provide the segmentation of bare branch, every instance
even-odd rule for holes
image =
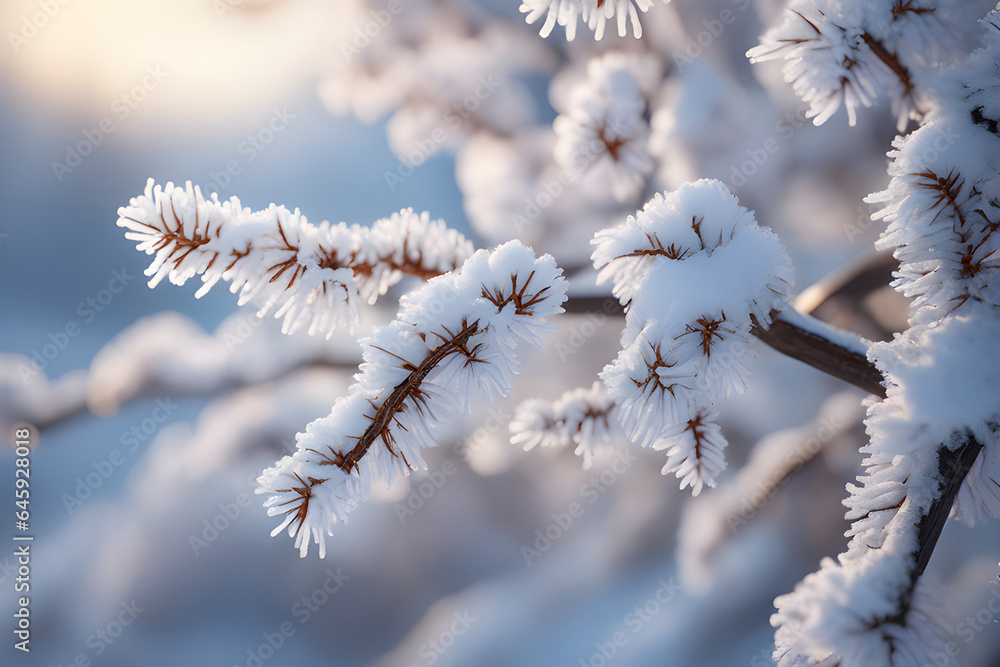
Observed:
[[[770,327],[766,330],[756,325],[750,332],[771,347],[784,354],[875,395],[885,397],[886,391],[882,384],[882,375],[874,365],[864,356],[814,332],[809,331],[786,320],[780,314],[775,316]]]

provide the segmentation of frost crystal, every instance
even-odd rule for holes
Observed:
[[[568,41],[573,41],[575,37],[578,16],[586,11],[591,11],[596,5],[596,0],[527,0],[520,5],[520,12],[526,14],[525,20],[529,24],[533,24],[544,15],[546,17],[539,32],[542,37],[548,37],[557,23],[566,28],[566,37]]]

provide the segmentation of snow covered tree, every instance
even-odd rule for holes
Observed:
[[[893,144],[890,187],[869,197],[889,225],[878,246],[893,249],[900,264],[893,286],[913,299],[909,330],[889,342],[871,344],[827,331],[790,307],[791,267],[781,243],[719,181],[701,180],[655,196],[623,223],[595,233],[593,263],[626,310],[621,351],[591,390],[572,390],[555,402],[524,403],[511,427],[514,443],[560,445],[574,441],[588,468],[596,450],[611,448],[618,427],[632,443],[668,452],[663,474],[674,473],[696,496],[726,468],[716,401],[746,388],[753,333],[763,336],[786,310],[791,331],[822,338],[876,367],[886,388],[868,407],[867,471],[846,501],[853,524],[849,549],[775,603],[779,664],[914,665],[944,644],[946,632],[921,577],[949,510],[971,523],[1000,510],[994,444],[1000,418],[1000,384],[989,360],[1000,329],[995,281],[1000,176],[991,162],[998,143],[1000,18],[987,16],[987,43],[967,59],[965,43],[954,38],[969,18],[957,5],[798,1],[748,55],[753,61],[786,58],[785,74],[819,125],[845,105],[850,122],[884,90],[891,97],[901,131],[914,119],[921,127]],[[197,188],[152,187],[120,212],[120,222],[155,260],[148,270],[153,286],[166,275],[177,285],[200,273],[204,292],[222,278],[244,303],[264,293],[260,316],[275,308],[288,331],[307,323],[311,333],[356,326],[358,294],[372,303],[406,273],[429,281],[404,299],[396,319],[364,340],[364,364],[349,394],[299,436],[298,451],[259,478],[270,514],[280,515],[304,557],[312,539],[325,554],[325,535],[380,483],[423,466],[419,448],[435,445],[435,430],[449,412],[465,407],[475,390],[495,398],[510,393],[517,336],[541,345],[534,332],[548,329],[544,318],[560,312],[567,286],[550,255],[539,258],[517,241],[474,254],[461,234],[407,210],[367,227],[311,224],[280,206],[253,213],[233,200],[204,199]],[[646,190],[653,168],[647,116],[663,68],[650,53],[610,52],[590,59],[585,79],[573,87],[554,126],[555,143],[550,159],[607,203],[629,203]],[[652,4],[560,2],[521,5],[530,24],[547,12],[543,37],[559,22],[573,39],[578,14],[601,39],[606,21],[616,16],[623,37],[628,16],[636,38],[642,35],[636,6],[645,12]],[[497,130],[486,128],[463,144],[464,181],[475,181],[477,168]],[[525,160],[511,136],[500,144],[515,144],[507,159]],[[527,164],[509,174],[515,182]]]
[[[864,442],[848,441],[850,464],[862,470],[845,484],[849,542],[838,557],[831,551],[790,591],[773,591],[774,660],[783,667],[814,665],[921,667],[947,655],[953,631],[937,582],[924,574],[949,517],[971,525],[1000,517],[1000,385],[996,349],[1000,333],[1000,235],[1000,12],[958,0],[791,0],[783,10],[761,1],[760,16],[773,24],[738,64],[720,65],[703,54],[751,4],[735,0],[707,19],[684,0],[526,0],[503,15],[470,1],[410,0],[406,20],[390,21],[364,49],[349,48],[319,88],[329,110],[371,122],[387,116],[386,132],[402,168],[382,175],[392,190],[434,152],[451,152],[471,234],[408,208],[366,225],[307,221],[300,211],[273,204],[258,212],[187,184],[153,183],[118,211],[118,224],[151,260],[149,286],[201,278],[200,297],[221,280],[260,316],[278,317],[286,334],[303,328],[317,341],[275,363],[275,374],[311,356],[358,370],[328,414],[300,427],[294,450],[260,473],[255,490],[304,558],[313,543],[324,558],[337,525],[378,490],[427,467],[423,451],[454,437],[451,427],[512,395],[519,400],[502,438],[526,450],[572,448],[589,470],[630,444],[665,453],[661,471],[690,492],[681,523],[678,560],[689,584],[713,577],[709,552],[721,551],[740,529],[733,519],[762,478],[768,499],[810,461],[829,454],[834,435],[805,455],[780,439],[751,437],[726,417],[753,385],[759,350],[770,348],[866,392],[836,396],[822,410],[864,423]],[[864,225],[883,223],[874,258],[852,246],[845,278],[796,291],[792,260],[814,221],[787,217],[823,217],[818,197],[838,178],[853,192],[872,183],[888,150],[888,182],[845,207],[871,206]],[[88,401],[112,411],[151,385],[184,386],[174,367],[184,354],[138,378],[101,380],[100,369],[130,365],[142,354],[127,335],[94,363]],[[605,365],[596,377],[553,380],[536,396],[531,378],[560,373],[550,362],[524,363],[525,343],[561,360],[580,349]],[[842,106],[849,126],[821,147],[791,159],[783,146],[809,118],[815,126],[834,124]],[[905,325],[864,317],[862,302],[890,283],[909,307]],[[615,325],[616,346],[584,336],[562,352],[576,319],[596,314]],[[888,99],[897,138],[873,149],[866,118],[882,98]],[[39,404],[71,390],[47,385],[19,404],[17,416],[40,419]],[[819,313],[840,295],[849,306],[843,329],[825,321]],[[198,391],[212,391],[238,375],[220,366]],[[771,61],[782,61],[784,83],[769,81]],[[547,103],[532,87],[539,77],[548,78]],[[168,337],[198,338],[174,321]],[[795,188],[803,188],[806,205],[791,206]],[[766,116],[764,133],[745,116]],[[577,39],[580,20],[594,38]],[[677,37],[702,25],[694,41]],[[360,360],[342,351],[360,344]],[[787,83],[799,102],[783,99]]]
[[[793,592],[776,600],[777,654],[782,665],[838,659],[841,665],[920,664],[931,651],[940,652],[948,639],[937,601],[921,578],[949,511],[969,522],[997,516],[996,470],[990,464],[996,444],[999,386],[991,363],[998,320],[995,276],[1000,197],[998,173],[990,157],[1000,145],[990,106],[995,103],[1000,14],[990,13],[983,22],[984,44],[966,60],[951,42],[951,9],[887,3],[881,14],[864,3],[807,3],[751,53],[763,58],[784,54],[788,76],[820,122],[830,117],[842,97],[854,123],[855,106],[871,104],[866,91],[890,89],[902,129],[911,117],[921,122],[921,127],[893,144],[890,187],[867,198],[882,207],[874,216],[890,222],[877,246],[892,250],[900,264],[892,286],[910,298],[910,328],[890,341],[871,345],[868,356],[885,378],[886,397],[868,404],[866,470],[846,502],[852,523],[848,550],[835,561],[828,559]],[[878,19],[884,28],[879,38],[873,37]]]

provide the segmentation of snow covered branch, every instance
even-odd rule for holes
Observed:
[[[701,180],[664,195],[657,195],[622,225],[600,232],[595,238],[594,265],[600,270],[598,282],[611,280],[613,293],[627,309],[619,357],[601,373],[617,406],[619,421],[630,440],[643,446],[667,450],[668,460],[663,473],[673,472],[697,495],[704,485],[712,486],[725,464],[722,452],[726,445],[711,408],[717,399],[745,389],[746,363],[754,355],[748,344],[752,327],[768,328],[774,310],[781,310],[792,272],[784,248],[772,232],[758,226],[752,214],[740,206],[721,182]]]
[[[370,227],[309,223],[300,212],[273,205],[256,213],[242,206],[236,197],[221,203],[215,194],[208,200],[189,181],[182,190],[169,183],[163,188],[148,180],[144,194],[131,200],[130,206],[120,208],[118,225],[127,229],[126,237],[139,242],[137,249],[156,256],[147,271],[152,288],[165,277],[178,286],[198,274],[204,282],[195,297],[201,297],[220,280],[230,281],[232,292],[240,291],[240,306],[257,297],[264,302],[258,314],[262,316],[275,308],[275,317],[284,317],[283,331],[290,333],[307,324],[310,334],[322,333],[329,337],[337,326],[345,324],[353,331],[358,321],[358,298],[371,303],[406,274],[426,279],[457,268],[472,252],[472,243],[440,221],[430,221],[428,213],[415,214],[410,208],[377,221]]]
[[[843,667],[878,664],[893,665],[918,665],[931,651],[941,651],[948,635],[941,605],[927,590],[933,585],[921,579],[953,503],[983,445],[970,433],[955,432],[945,446],[938,450],[931,446],[892,460],[873,446],[866,447],[868,468],[860,487],[851,487],[848,517],[855,520],[847,534],[852,538],[847,551],[836,560],[824,559],[819,572],[807,576],[792,593],[777,598],[772,622],[777,628],[775,657],[781,665],[798,665],[805,656],[814,664],[836,658]]]
[[[854,126],[858,107],[872,107],[881,90],[891,98],[899,131],[903,130],[910,119],[920,120],[933,106],[933,95],[927,90],[933,80],[933,68],[958,63],[965,57],[963,40],[957,38],[963,31],[960,3],[955,0],[882,0],[875,2],[860,0],[794,0],[789,5],[784,22],[768,31],[757,46],[746,53],[752,62],[785,58],[784,74],[802,100],[810,105],[809,115],[818,126],[830,118],[842,104],[846,107],[850,125]]]
[[[525,450],[530,450],[537,446],[550,447],[565,447],[572,443],[576,444],[575,454],[583,456],[583,469],[589,469],[596,455],[603,451],[611,449],[620,430],[614,411],[615,406],[603,384],[596,382],[588,389],[580,388],[565,392],[555,403],[537,399],[526,401],[519,405],[509,426],[512,444],[522,445]]]
[[[941,480],[939,495],[933,501],[918,525],[918,543],[912,577],[915,585],[917,578],[923,574],[946,522],[954,510],[959,494],[984,446],[970,431],[963,433],[954,433],[949,441],[960,443],[953,449],[942,447],[938,449],[938,470]]]
[[[646,119],[647,103],[633,69],[642,70],[642,61],[615,52],[588,61],[586,81],[573,89],[568,110],[554,120],[553,129],[556,135],[555,158],[561,166],[578,177],[586,173],[587,189],[598,192],[608,191],[618,202],[628,202],[641,193],[655,165],[649,151],[649,125]],[[656,78],[659,69],[653,66],[652,79]]]
[[[321,558],[325,555],[325,535],[354,508],[369,497],[376,478],[390,484],[395,475],[426,467],[419,450],[435,445],[435,430],[451,413],[469,409],[472,395],[506,396],[512,388],[512,376],[518,368],[515,351],[519,339],[539,346],[538,334],[554,329],[544,318],[560,312],[566,286],[551,256],[539,258],[518,242],[509,242],[490,252],[478,251],[457,271],[440,276],[403,298],[398,318],[363,341],[365,362],[349,394],[336,402],[329,416],[312,422],[298,437],[298,451],[261,474],[258,492],[267,495],[268,514],[285,516],[273,535],[287,528],[304,557],[312,540],[318,544]]]
[[[995,362],[1000,330],[1000,67],[1000,13],[987,16],[984,48],[970,55],[969,3],[958,0],[788,0],[788,10],[748,53],[752,62],[779,60],[797,100],[769,99],[766,77],[747,86],[743,68],[718,65],[774,3],[733,2],[652,10],[657,0],[521,0],[505,14],[476,2],[413,1],[403,17],[358,0],[340,7],[345,36],[361,21],[320,88],[331,111],[383,124],[398,162],[381,179],[393,191],[438,151],[455,153],[456,181],[474,234],[496,249],[476,251],[463,234],[408,208],[366,226],[309,222],[299,211],[272,204],[258,212],[186,185],[147,183],[144,193],[119,210],[118,224],[151,260],[149,285],[201,278],[199,297],[224,280],[240,302],[282,321],[282,331],[325,335],[288,347],[278,344],[276,321],[251,345],[230,347],[225,326],[212,336],[171,315],[148,318],[98,353],[90,370],[54,383],[32,382],[18,410],[54,421],[85,405],[105,415],[149,391],[210,392],[272,380],[308,364],[360,366],[349,387],[346,372],[329,373],[339,384],[308,393],[337,395],[297,437],[297,449],[261,472],[257,489],[278,533],[287,532],[303,558],[314,548],[324,558],[333,528],[384,485],[427,467],[423,458],[463,412],[512,393],[524,341],[538,346],[558,312],[618,312],[621,331],[591,317],[592,330],[567,330],[575,361],[599,360],[603,370],[565,361],[563,351],[537,359],[537,395],[480,429],[492,447],[503,424],[523,449],[572,447],[587,469],[621,440],[666,453],[661,470],[696,497],[682,531],[681,568],[715,567],[736,531],[723,517],[756,493],[769,498],[804,468],[792,491],[819,481],[846,497],[849,545],[775,602],[775,654],[782,667],[921,664],[946,638],[928,563],[949,516],[971,524],[1000,516],[1000,379]],[[813,421],[768,439],[752,404],[743,424],[726,422],[737,441],[757,443],[741,472],[726,477],[728,443],[718,418],[723,400],[746,389],[756,340],[869,393],[844,392]],[[868,265],[853,287],[832,280],[790,302],[792,268],[783,244],[758,218],[793,227],[794,251],[821,265],[878,220],[886,222],[878,266]],[[884,150],[870,151],[879,123],[846,136],[805,126],[804,115],[821,125],[844,107],[850,124],[881,99],[888,99],[898,130],[920,126],[891,144],[888,186],[864,199],[878,211],[840,229],[884,168]],[[849,334],[809,314],[833,293],[872,310],[890,300],[893,313]],[[795,550],[780,540],[800,525],[762,521],[739,537],[782,557],[766,560],[782,576]],[[802,540],[803,553],[836,553],[843,545],[813,504],[787,501],[818,529]],[[390,323],[366,331],[362,301],[373,304],[397,283],[416,278]],[[753,399],[781,404],[790,420],[826,386],[788,398],[781,375]],[[620,35],[648,38],[566,44],[540,39],[561,25],[573,41],[581,19],[600,41],[610,20]],[[553,254],[612,296],[570,298],[556,259]],[[629,517],[636,525],[669,517],[649,503],[649,516]],[[831,414],[851,425],[817,436]],[[526,465],[520,472],[541,488],[551,482]],[[701,176],[730,177],[748,211],[721,181]],[[883,341],[899,328],[909,298],[909,329]],[[650,655],[636,644],[633,661]]]
[[[864,344],[851,344],[860,340],[793,309],[789,308],[774,316],[768,328],[753,326],[751,333],[777,351],[878,396],[883,396],[885,392],[881,372],[865,357]]]
[[[771,312],[771,324],[766,329],[755,325],[751,327],[750,333],[777,351],[875,395],[884,396],[885,390],[880,372],[867,358],[867,345],[857,336],[824,323],[791,307],[787,307],[782,310]],[[606,308],[607,297],[571,295],[564,306],[567,313],[585,314]]]
[[[750,333],[777,351],[875,395],[884,396],[885,392],[881,373],[867,358],[867,346],[862,340],[850,333],[833,327],[790,307],[786,307],[781,311],[772,311],[771,316],[771,325],[767,328],[751,326]],[[597,312],[605,307],[606,297],[571,295],[565,306],[566,312],[581,314]]]
[[[983,22],[987,30],[983,48],[973,53],[966,66],[953,68],[939,77],[963,93],[937,96],[920,129],[894,142],[889,188],[866,199],[883,207],[874,215],[889,222],[877,246],[892,250],[900,263],[893,286],[911,299],[910,328],[890,341],[872,344],[867,355],[885,378],[885,396],[868,404],[866,471],[845,501],[852,524],[848,550],[802,581],[792,593],[776,599],[776,656],[782,666],[836,660],[842,665],[917,665],[945,643],[946,629],[923,575],[949,512],[969,523],[1000,515],[1000,498],[996,492],[1000,385],[992,360],[1000,327],[1000,301],[996,293],[998,208],[1000,175],[992,159],[1000,145],[993,117],[1000,117],[995,92],[1000,84],[995,66],[1000,52],[1000,14],[993,12]]]

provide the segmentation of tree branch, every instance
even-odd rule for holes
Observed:
[[[773,319],[770,327],[766,330],[756,325],[750,330],[752,334],[776,350],[828,374],[881,397],[885,397],[885,389],[881,383],[883,379],[881,373],[861,352],[864,344],[852,334],[834,328],[798,311],[788,310],[772,314]],[[580,314],[601,312],[612,315],[623,315],[623,309],[615,298],[608,296],[572,296],[563,306],[567,313]]]
[[[923,515],[917,525],[918,544],[914,555],[914,564],[910,574],[910,585],[902,592],[896,613],[878,622],[904,625],[912,604],[913,596],[918,580],[925,571],[944,526],[950,515],[951,509],[965,479],[983,447],[970,430],[953,432],[952,441],[965,441],[953,449],[943,444],[938,448],[938,468],[941,480],[937,496]]]
[[[755,323],[751,333],[774,349],[786,355],[875,395],[885,397],[886,391],[882,384],[882,375],[874,365],[863,355],[817,332],[809,330],[783,317],[785,312],[775,315],[769,328],[763,329]],[[795,320],[808,317],[793,310]]]
[[[964,443],[953,449],[943,446],[938,450],[939,458],[939,471],[942,478],[940,494],[918,524],[918,548],[912,577],[915,583],[925,570],[938,539],[948,518],[955,499],[966,477],[981,451],[983,446],[970,431],[953,433],[953,438],[957,440],[964,439]]]

